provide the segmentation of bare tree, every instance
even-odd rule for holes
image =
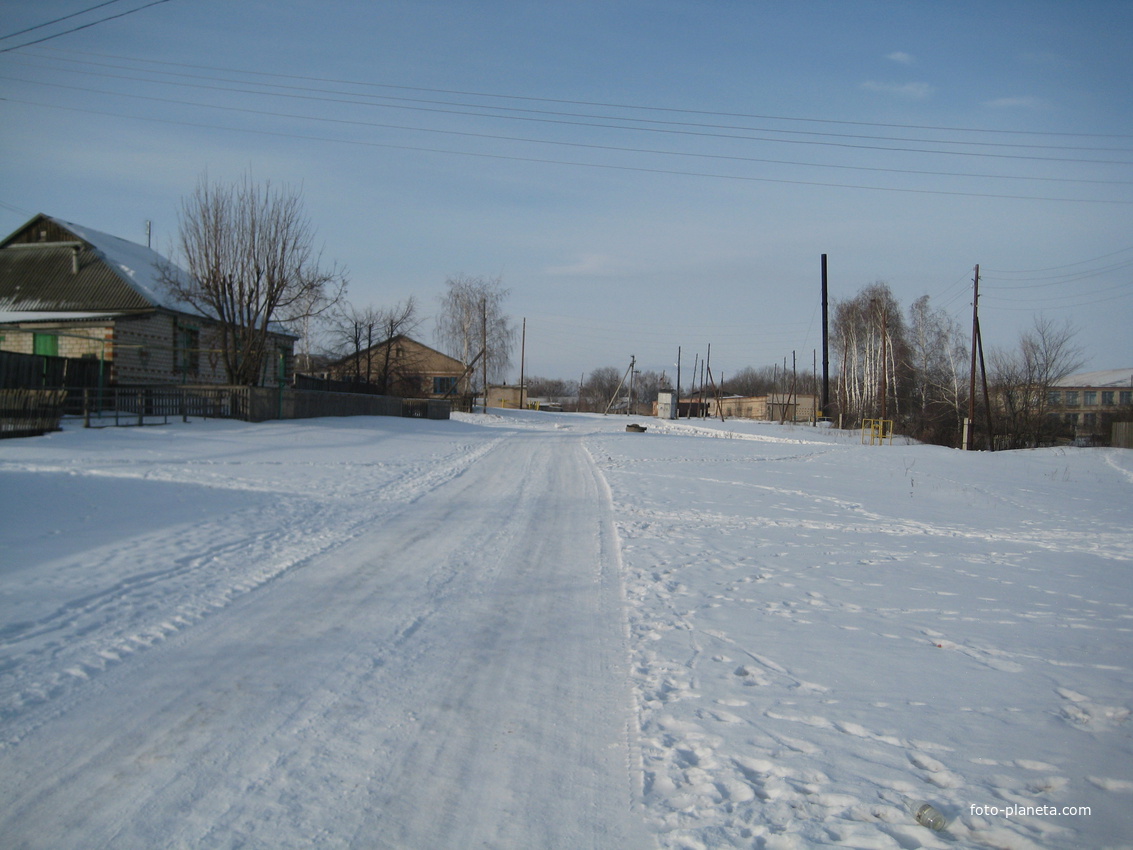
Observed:
[[[758,369],[748,366],[728,376],[722,388],[725,392],[747,397],[763,396],[779,390],[778,371],[776,367],[769,366]]]
[[[483,349],[484,353],[484,367],[475,371],[488,380],[502,380],[511,364],[510,358],[515,336],[510,317],[503,312],[503,303],[509,293],[499,278],[470,277],[461,275],[446,280],[447,291],[441,298],[441,309],[436,319],[435,335],[438,342],[447,348],[450,354],[469,364]]]
[[[325,270],[313,245],[314,231],[305,214],[297,191],[254,182],[249,174],[231,184],[215,184],[202,177],[192,195],[182,200],[177,244],[187,277],[170,266],[160,271],[163,281],[176,297],[218,321],[220,328],[220,349],[229,382],[238,385],[255,385],[261,382],[273,323],[295,322],[329,308],[344,294],[346,273],[334,266]]]
[[[907,357],[912,385],[912,402],[909,419],[911,435],[921,440],[943,445],[953,445],[958,441],[966,411],[964,407],[964,393],[967,388],[963,371],[969,358],[960,325],[946,311],[931,308],[929,296],[925,295],[913,302],[909,310]]]
[[[419,384],[420,364],[401,347],[393,344],[395,338],[411,334],[420,323],[416,299],[412,295],[404,301],[400,301],[389,307],[357,306],[344,302],[335,311],[331,334],[340,363],[334,369],[344,379],[371,386],[380,394],[394,394],[395,389],[403,388],[410,376]]]
[[[582,388],[582,398],[580,398],[580,408],[592,411],[600,411],[604,410],[617,391],[622,381],[624,373],[613,366],[606,366],[593,370],[586,379]]]
[[[990,356],[995,410],[999,434],[1007,447],[1019,448],[1050,443],[1058,427],[1051,419],[1049,400],[1051,392],[1059,381],[1082,367],[1082,349],[1073,343],[1077,332],[1069,321],[1058,323],[1041,316],[1035,318],[1033,327],[1020,335],[1018,347],[1015,352],[993,351]]]

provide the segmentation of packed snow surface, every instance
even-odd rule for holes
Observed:
[[[984,454],[909,444],[863,445],[857,433],[746,422],[640,420],[646,433],[626,433],[626,417],[500,412],[439,422],[368,417],[257,424],[193,421],[159,427],[81,430],[0,443],[0,834],[4,848],[516,848],[1003,848],[1119,848],[1133,845],[1133,451],[1052,449]],[[949,821],[940,833],[914,822],[911,802],[930,801]]]

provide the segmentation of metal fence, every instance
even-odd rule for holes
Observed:
[[[50,431],[58,430],[63,413],[67,392],[61,389],[0,389],[0,438],[31,436],[37,436]]]
[[[98,387],[101,365],[99,361],[85,358],[69,358],[0,351],[0,389],[48,389]]]

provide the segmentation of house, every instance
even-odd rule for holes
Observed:
[[[170,384],[223,384],[227,381],[219,346],[219,323],[171,297],[162,285],[160,270],[182,273],[152,249],[92,229],[40,214],[0,242],[0,351],[97,361],[104,385],[132,386]],[[276,356],[267,358],[259,384],[274,386],[291,380],[295,337],[280,330],[269,335]]]
[[[1108,434],[1111,423],[1119,413],[1126,417],[1133,409],[1133,368],[1126,368],[1075,374],[1068,376],[1056,382],[1048,393],[1048,409],[1053,416],[1057,417],[1067,432],[1072,433],[1078,439],[1089,439]]]
[[[377,393],[405,398],[449,398],[466,396],[471,392],[468,371],[464,363],[403,334],[399,334],[378,344],[329,364],[326,370],[327,377],[341,381],[348,381],[371,386]]]
[[[818,401],[817,396],[793,393],[781,393],[762,396],[746,396],[724,395],[717,398],[707,397],[702,401],[695,399],[681,399],[679,405],[680,418],[704,416],[710,418],[722,417],[774,421],[808,422],[814,420]]]

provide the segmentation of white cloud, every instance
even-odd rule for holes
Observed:
[[[866,81],[861,84],[861,88],[866,90],[897,95],[906,98],[920,100],[928,98],[934,91],[933,87],[926,83],[922,82],[896,83],[884,83],[873,81]]]
[[[902,51],[897,51],[886,55],[888,59],[897,63],[905,65],[910,65],[914,63],[914,58],[912,55]]]
[[[1010,108],[1033,109],[1041,109],[1045,108],[1049,105],[1040,98],[1032,96],[1022,96],[1020,97],[1006,97],[994,99],[986,102],[984,105],[991,108]]]

